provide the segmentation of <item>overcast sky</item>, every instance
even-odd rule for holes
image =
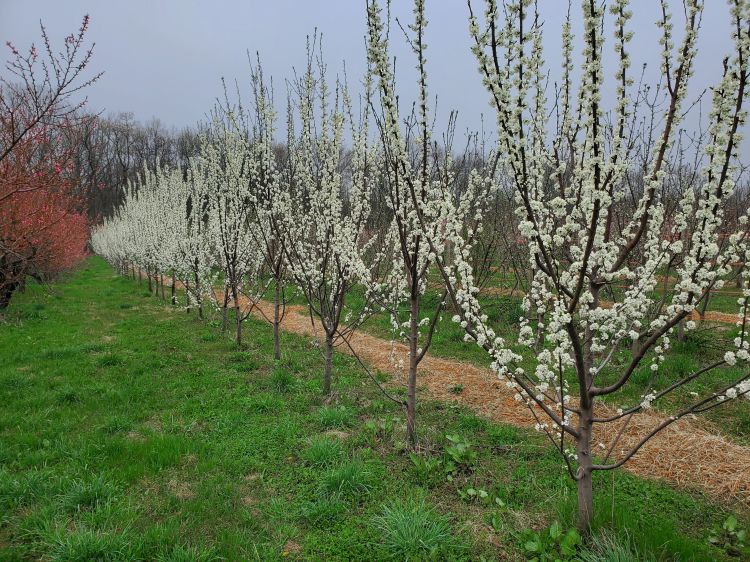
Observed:
[[[292,77],[292,67],[301,68],[305,63],[305,37],[317,28],[323,35],[324,52],[331,73],[340,72],[345,61],[350,88],[356,90],[365,66],[365,0],[111,0],[0,0],[0,39],[25,47],[39,38],[39,20],[43,20],[55,42],[77,28],[84,13],[91,15],[90,39],[97,43],[92,68],[106,73],[88,92],[91,109],[107,113],[130,111],[142,122],[157,116],[165,125],[179,127],[192,124],[203,118],[221,92],[221,77],[248,84],[247,50],[260,52],[265,73],[273,76],[278,103],[283,100],[284,80]],[[444,122],[449,109],[459,110],[459,129],[479,129],[482,114],[491,115],[469,45],[466,0],[428,0],[427,53],[431,95],[438,95],[438,122]],[[694,95],[717,81],[723,56],[731,50],[727,5],[723,0],[707,0],[693,90]],[[659,14],[657,0],[633,0],[635,38],[631,48],[634,69],[647,62],[654,73],[658,67],[658,31],[654,24]],[[541,0],[545,31],[545,58],[554,73],[560,66],[560,26],[568,4],[562,0]],[[397,56],[400,95],[402,100],[413,100],[413,60],[398,29],[393,34],[393,54]],[[394,13],[408,23],[411,17],[411,0],[394,0]],[[682,2],[675,2],[675,30],[683,29]],[[579,15],[579,2],[574,0],[573,14]],[[605,53],[612,53],[611,42]],[[481,10],[481,0],[474,2]]]

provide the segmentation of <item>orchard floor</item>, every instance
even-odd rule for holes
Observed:
[[[684,418],[664,429],[639,450],[625,465],[625,470],[642,477],[665,480],[677,485],[700,488],[725,502],[741,502],[750,508],[750,446],[739,444],[724,436],[716,425],[699,418],[694,421]],[[432,399],[457,403],[488,419],[524,428],[532,428],[545,415],[539,408],[535,414],[523,403],[515,400],[515,391],[507,387],[491,370],[466,362],[428,354],[419,366],[419,382],[422,391]],[[408,348],[405,344],[390,342],[361,330],[350,338],[349,347],[340,344],[339,349],[345,353],[354,353],[373,367],[390,374],[392,381],[403,387],[406,383],[406,373],[394,365],[408,365]],[[597,425],[594,436],[596,446],[605,451],[613,450],[612,462],[638,444],[644,435],[663,422],[668,414],[652,411],[606,425]],[[293,307],[285,313],[282,328],[296,334],[319,337],[307,311]],[[261,301],[262,317],[271,318],[273,314],[271,304]],[[598,416],[614,415],[614,409],[601,406],[596,410]],[[743,400],[738,407],[750,408]]]
[[[264,321],[247,321],[245,346],[240,350],[220,330],[218,319],[202,320],[158,301],[134,281],[116,275],[103,260],[94,257],[68,279],[47,290],[35,286],[16,298],[0,323],[0,560],[379,560],[383,559],[524,560],[531,530],[543,530],[557,520],[567,530],[575,517],[575,491],[556,452],[535,432],[480,417],[461,404],[423,396],[418,417],[423,459],[435,461],[415,464],[403,448],[404,428],[402,411],[381,396],[350,357],[339,353],[334,358],[336,396],[325,404],[319,392],[322,360],[310,337],[284,333],[282,361],[273,362],[271,330]],[[617,471],[596,478],[596,525],[591,549],[579,553],[595,561],[606,548],[630,551],[632,560],[720,560],[733,558],[709,542],[713,527],[723,524],[731,510],[694,488],[684,489]],[[446,435],[458,435],[472,443],[465,463],[450,481],[446,476]],[[750,527],[748,510],[738,505],[739,526]]]

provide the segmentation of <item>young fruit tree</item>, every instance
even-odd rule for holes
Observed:
[[[0,75],[0,309],[7,307],[14,292],[24,287],[27,275],[43,281],[84,258],[88,226],[71,165],[78,133],[87,118],[78,115],[85,102],[74,100],[75,94],[98,79],[99,74],[85,80],[85,73],[93,53],[93,46],[87,47],[84,41],[90,20],[85,16],[77,33],[66,37],[62,48],[58,52],[53,48],[45,27],[41,26],[42,50],[32,45],[27,52],[21,52],[11,42],[6,43],[11,55]]]
[[[185,225],[185,237],[180,246],[182,267],[178,268],[178,276],[185,288],[188,313],[193,306],[197,308],[199,317],[203,317],[203,304],[207,296],[211,299],[215,277],[214,266],[216,265],[215,252],[212,246],[210,204],[210,187],[198,174],[195,166],[191,165],[187,171],[185,207],[176,208],[175,212],[184,213]],[[205,138],[201,143],[208,142]]]
[[[76,264],[85,257],[88,234],[88,221],[82,209],[83,203],[75,191],[76,186],[67,168],[55,163],[57,135],[39,127],[36,131],[16,144],[13,151],[0,162],[0,231],[0,311],[7,308],[15,292],[24,288],[27,276],[43,282]]]
[[[281,356],[280,339],[280,327],[286,312],[288,274],[287,259],[284,245],[287,238],[285,232],[288,209],[284,202],[286,198],[284,192],[290,181],[283,178],[284,173],[279,162],[282,158],[278,157],[274,141],[276,126],[276,113],[273,106],[272,89],[265,83],[259,59],[256,66],[251,67],[254,114],[251,126],[246,126],[253,140],[249,147],[252,163],[250,175],[249,196],[247,201],[248,209],[249,240],[256,254],[257,266],[253,284],[247,286],[246,295],[254,307],[269,289],[273,289],[273,312],[271,316],[266,315],[262,307],[257,307],[258,312],[273,326],[274,348],[274,359],[279,360]],[[289,175],[288,154],[287,155],[287,176]]]
[[[233,115],[230,110],[223,119],[215,117],[211,126],[211,135],[202,145],[200,157],[194,161],[198,176],[207,183],[210,196],[208,211],[211,227],[212,245],[218,254],[218,263],[223,273],[225,290],[223,307],[226,320],[227,297],[231,296],[235,317],[235,341],[239,347],[242,343],[242,323],[249,313],[243,306],[240,298],[247,278],[253,278],[258,268],[258,254],[251,232],[250,218],[251,180],[255,172],[254,167],[257,163],[251,151],[250,140],[238,128]]]
[[[661,81],[664,95],[658,140],[654,143],[643,189],[632,212],[624,212],[637,118],[629,53],[631,13],[628,0],[580,2],[583,27],[578,88],[574,89],[574,42],[569,17],[562,30],[564,66],[553,113],[546,95],[547,75],[542,50],[542,25],[534,1],[486,2],[483,19],[470,10],[470,31],[479,68],[496,114],[500,172],[511,180],[533,280],[522,303],[525,314],[515,335],[505,327],[493,327],[484,313],[468,258],[471,248],[451,195],[432,183],[433,199],[441,201],[445,222],[436,233],[429,218],[420,230],[436,249],[448,241],[455,249],[453,263],[444,263],[438,255],[436,263],[468,337],[488,352],[493,368],[537,418],[537,427],[555,444],[577,486],[579,526],[588,531],[593,517],[593,474],[622,466],[658,433],[684,417],[699,414],[750,392],[749,349],[747,322],[750,291],[743,289],[733,346],[690,373],[661,372],[676,326],[685,319],[685,329],[695,328],[689,317],[713,289],[720,288],[734,267],[744,269],[748,256],[748,217],[745,211],[730,231],[724,211],[739,172],[737,158],[745,112],[750,51],[750,3],[744,0],[730,1],[734,52],[723,61],[721,80],[714,87],[699,182],[687,184],[671,217],[665,217],[662,187],[670,180],[667,163],[685,113],[703,5],[699,0],[685,1],[685,30],[677,37],[667,1],[661,1]],[[665,305],[660,307],[659,275],[670,262],[677,282]],[[649,428],[634,436],[630,428],[645,427],[633,419],[669,399],[665,415],[643,417]],[[604,60],[605,29],[613,28],[614,69],[606,70]],[[613,81],[617,85],[612,108],[605,107],[605,85]],[[712,390],[697,395],[684,387],[699,379]],[[594,448],[603,433],[613,436],[603,449]],[[607,290],[615,302],[605,302],[601,294]],[[421,215],[420,199],[411,196]]]
[[[408,440],[413,447],[416,443],[416,395],[418,368],[430,348],[433,336],[445,305],[446,292],[434,301],[427,301],[429,281],[438,260],[448,262],[452,253],[447,238],[441,238],[445,220],[440,203],[434,196],[435,192],[461,195],[461,202],[453,207],[456,212],[455,220],[470,226],[475,220],[474,212],[481,204],[483,179],[475,173],[468,174],[467,185],[460,186],[450,145],[442,147],[433,139],[432,112],[428,102],[425,32],[425,2],[415,1],[413,24],[408,27],[414,36],[407,39],[417,60],[418,98],[415,110],[402,122],[389,53],[389,24],[381,16],[381,9],[375,0],[367,2],[368,33],[367,38],[368,55],[374,90],[373,105],[383,153],[382,177],[391,218],[386,238],[391,264],[386,280],[389,291],[379,304],[390,313],[393,330],[408,343],[407,391],[406,406]],[[469,227],[469,238],[474,239],[475,232]]]
[[[307,71],[296,86],[298,115],[288,115],[290,134],[296,117],[302,126],[298,139],[289,134],[290,170],[291,185],[285,190],[287,207],[284,248],[292,279],[306,298],[310,311],[323,331],[325,367],[323,379],[323,394],[331,393],[332,357],[335,345],[347,342],[355,330],[370,315],[370,292],[365,288],[364,301],[355,307],[348,306],[347,298],[356,286],[370,287],[374,278],[371,267],[377,268],[378,260],[366,261],[365,257],[373,254],[373,246],[378,240],[367,228],[370,215],[370,187],[376,156],[368,143],[367,108],[358,126],[355,122],[348,93],[344,85],[337,83],[332,101],[326,80],[325,68],[321,62],[317,74],[313,69],[313,61],[309,55]],[[353,148],[347,155],[343,145],[347,122],[350,127]]]

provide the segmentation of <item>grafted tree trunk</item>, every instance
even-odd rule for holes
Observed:
[[[175,293],[176,289],[176,280],[174,271],[173,270],[171,277],[171,303],[172,305],[176,305],[176,297]]]

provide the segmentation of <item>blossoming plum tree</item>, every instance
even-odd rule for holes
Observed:
[[[337,82],[332,102],[325,75],[325,67],[321,61],[317,75],[309,52],[307,71],[296,86],[298,97],[297,104],[301,129],[298,139],[289,134],[289,150],[291,158],[291,185],[285,190],[286,220],[284,247],[292,278],[305,297],[324,334],[324,350],[325,366],[323,381],[323,393],[328,396],[331,391],[332,357],[334,346],[345,342],[370,313],[372,281],[379,265],[378,259],[365,259],[377,254],[372,246],[379,240],[367,229],[371,211],[370,186],[378,157],[368,143],[368,107],[362,117],[361,126],[356,124],[346,86]],[[365,287],[364,303],[358,303],[357,309],[347,306],[347,297],[357,285]],[[348,155],[344,150],[344,136],[347,122],[350,127],[353,149]],[[294,114],[289,114],[289,131],[293,131]]]
[[[731,370],[736,363],[750,360],[746,317],[750,291],[743,290],[734,347],[692,372],[675,375],[658,386],[656,377],[670,349],[672,333],[715,288],[721,288],[734,263],[747,263],[748,216],[740,217],[726,244],[718,245],[718,236],[725,223],[724,204],[733,193],[747,84],[750,52],[750,3],[743,0],[730,1],[735,53],[723,60],[723,75],[714,91],[700,183],[684,188],[678,207],[667,222],[660,194],[667,177],[667,159],[686,109],[687,86],[692,72],[703,2],[686,0],[685,29],[677,45],[668,3],[661,1],[661,73],[666,95],[659,136],[651,155],[644,188],[633,214],[622,216],[620,203],[626,195],[625,177],[633,165],[629,135],[634,126],[628,23],[631,16],[628,0],[611,1],[614,35],[616,96],[609,120],[603,94],[606,80],[603,52],[606,6],[594,0],[581,1],[583,52],[577,96],[573,86],[574,63],[570,16],[563,26],[562,40],[564,64],[557,102],[559,118],[551,123],[546,94],[541,21],[532,0],[505,1],[502,11],[495,0],[486,0],[483,21],[470,11],[470,31],[479,68],[496,114],[501,170],[512,179],[521,231],[527,243],[532,282],[522,304],[525,312],[517,337],[500,337],[483,312],[468,257],[472,241],[466,238],[453,198],[434,183],[435,197],[443,200],[445,223],[436,233],[429,220],[420,229],[432,246],[440,248],[446,238],[455,248],[455,259],[449,263],[435,259],[468,337],[489,352],[493,368],[537,417],[537,428],[553,440],[578,487],[579,527],[589,529],[593,511],[593,473],[621,467],[656,434],[684,417],[703,412],[750,392],[749,369]],[[727,378],[704,395],[680,401],[678,409],[624,445],[622,438],[632,419],[698,378],[706,379],[716,369],[728,369]],[[653,315],[659,273],[667,263],[675,263],[676,285],[668,302]],[[616,436],[600,456],[593,450],[595,428],[614,423]],[[626,387],[636,387],[641,397],[618,408],[601,404],[606,396],[610,402]],[[644,387],[638,386],[634,374],[644,367],[651,373]],[[615,302],[603,302],[602,290],[617,287]],[[535,340],[544,344],[534,353]],[[639,346],[627,345],[642,338]]]
[[[253,157],[250,145],[253,139],[248,139],[238,127],[230,110],[223,119],[215,116],[211,128],[211,136],[202,143],[201,156],[193,162],[199,178],[208,184],[209,203],[207,212],[210,218],[212,243],[218,254],[218,261],[223,273],[226,296],[231,296],[235,314],[235,339],[238,346],[242,344],[242,323],[249,313],[242,305],[240,298],[247,277],[255,278],[259,264],[259,256],[251,232],[252,227],[249,221],[252,180],[257,162]],[[224,307],[226,319],[226,301]]]
[[[423,298],[427,291],[430,274],[438,261],[448,260],[452,253],[448,239],[441,236],[446,220],[443,202],[436,194],[458,195],[455,167],[450,146],[440,150],[432,136],[431,110],[429,106],[424,35],[426,24],[424,0],[416,1],[414,7],[415,21],[409,28],[415,36],[408,39],[417,60],[419,98],[414,112],[402,123],[389,57],[388,24],[383,21],[378,3],[373,0],[367,2],[368,32],[367,36],[368,54],[375,91],[373,104],[380,102],[375,112],[383,153],[382,174],[392,218],[385,239],[391,242],[385,246],[392,264],[387,275],[388,295],[381,302],[391,315],[392,328],[408,343],[407,399],[406,404],[408,438],[411,445],[416,444],[416,392],[418,367],[430,348],[434,332],[445,305],[445,292],[431,310],[424,311]],[[475,221],[474,213],[482,207],[485,179],[472,172],[456,204],[452,206],[454,224],[463,223],[462,231],[473,241],[476,233],[471,226]]]

